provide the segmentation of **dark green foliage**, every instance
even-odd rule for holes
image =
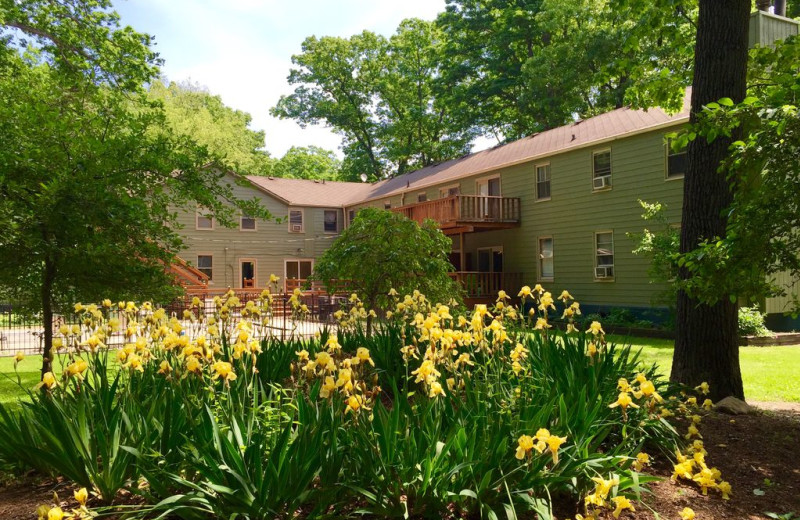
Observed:
[[[332,287],[335,280],[348,280],[353,290],[362,300],[367,309],[388,309],[390,289],[394,289],[400,294],[408,294],[417,289],[434,301],[448,301],[458,296],[456,283],[447,275],[453,269],[447,256],[452,242],[438,228],[435,222],[429,220],[420,225],[397,213],[373,208],[366,208],[359,211],[355,220],[340,236],[315,264],[314,277]]]
[[[662,106],[681,107],[681,88],[689,84],[695,1],[630,2],[631,8],[621,8],[620,3],[603,0],[513,0],[448,0],[446,10],[437,20],[444,33],[444,52],[447,57],[441,80],[448,88],[450,106],[459,107],[464,126],[477,127],[485,134],[513,140],[573,121],[575,115],[584,118],[632,103],[641,105],[644,98],[659,92]]]
[[[366,31],[348,38],[311,36],[303,42],[302,53],[292,57],[294,67],[287,80],[296,87],[294,93],[282,97],[271,112],[278,117],[296,119],[300,125],[327,124],[343,137],[344,160],[341,166],[340,180],[358,181],[361,174],[367,174],[373,181],[395,173],[402,173],[461,155],[469,151],[469,143],[474,136],[471,128],[457,125],[457,107],[447,105],[442,100],[446,89],[434,82],[445,64],[441,48],[441,33],[433,22],[411,19],[402,22],[395,35],[388,38]]]

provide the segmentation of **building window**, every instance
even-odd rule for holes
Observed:
[[[196,212],[196,230],[213,230],[214,226],[213,217],[209,213],[207,209],[203,208],[198,208]]]
[[[460,195],[460,186],[456,185],[457,186],[452,186],[444,188],[440,188],[440,198],[445,198]]]
[[[304,225],[303,210],[298,209],[294,209],[289,211],[289,232],[304,232]]]
[[[427,200],[427,193],[423,192],[424,193],[419,193],[417,196],[417,202],[419,203],[428,201]]]
[[[390,210],[392,206],[391,201],[385,201],[384,204],[384,210]]]
[[[324,231],[327,233],[336,233],[338,230],[338,210],[324,210]]]
[[[197,255],[197,269],[208,277],[209,280],[212,280],[213,270],[213,255]]]
[[[356,215],[356,211],[354,210],[349,210],[348,213],[348,218],[349,224],[352,224],[355,219]]]
[[[245,231],[256,231],[256,219],[247,215],[242,215],[240,218],[240,230]]]
[[[611,187],[611,176],[612,172],[611,165],[611,150],[605,150],[593,153],[593,190],[599,190],[606,189]]]
[[[669,179],[683,177],[685,174],[687,167],[687,150],[686,146],[681,147],[677,150],[673,148],[673,139],[667,138],[667,162],[666,177]]]
[[[540,280],[553,280],[554,275],[553,256],[553,237],[544,237],[539,239],[539,274]]]
[[[613,231],[595,233],[595,279],[601,280],[604,279],[613,279],[614,275],[614,256]]]
[[[536,166],[536,200],[549,200],[551,196],[551,175],[550,164]]]

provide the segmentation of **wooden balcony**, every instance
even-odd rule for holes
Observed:
[[[469,195],[456,195],[450,197],[402,206],[392,210],[420,223],[427,219],[431,219],[437,222],[444,233],[450,235],[469,232],[511,228],[519,226],[520,220],[520,199],[497,196]]]
[[[454,279],[461,284],[464,289],[468,299],[475,299],[479,300],[484,299],[496,299],[498,291],[504,290],[510,295],[515,297],[522,285],[523,273],[495,272],[461,271],[450,273],[450,277]]]

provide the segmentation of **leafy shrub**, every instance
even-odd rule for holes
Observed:
[[[758,305],[750,307],[741,307],[738,311],[738,329],[740,336],[770,337],[774,335],[765,325],[765,318],[764,314],[760,312]]]
[[[596,313],[587,315],[587,321],[602,321],[603,324],[610,326],[632,327],[645,328],[654,328],[655,324],[651,320],[637,318],[631,310],[623,308],[615,308],[606,313]]]

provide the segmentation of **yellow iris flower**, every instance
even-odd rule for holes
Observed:
[[[585,332],[589,332],[596,336],[600,334],[605,334],[604,330],[602,328],[601,324],[597,321],[593,321],[590,326],[588,330]]]
[[[623,391],[619,393],[618,398],[615,402],[609,405],[609,408],[614,408],[618,406],[625,410],[629,407],[635,408],[639,408],[639,406],[633,402],[629,394]]]
[[[237,377],[230,362],[218,361],[211,366],[214,372],[213,379],[221,378],[225,381],[232,381],[238,378]]]
[[[85,487],[74,492],[74,496],[76,500],[81,506],[85,506],[88,499],[88,492]]]
[[[633,512],[636,512],[633,506],[627,497],[621,496],[617,496],[612,498],[612,500],[616,507],[613,513],[614,518],[619,518],[619,517],[623,510],[628,509]]]
[[[36,389],[41,389],[39,388],[45,387],[48,389],[52,389],[56,387],[58,383],[53,373],[51,372],[46,372],[43,376],[41,381],[36,387]]]
[[[521,460],[533,449],[534,445],[534,440],[532,436],[526,435],[522,435],[518,440],[518,445],[515,456],[516,458]]]

